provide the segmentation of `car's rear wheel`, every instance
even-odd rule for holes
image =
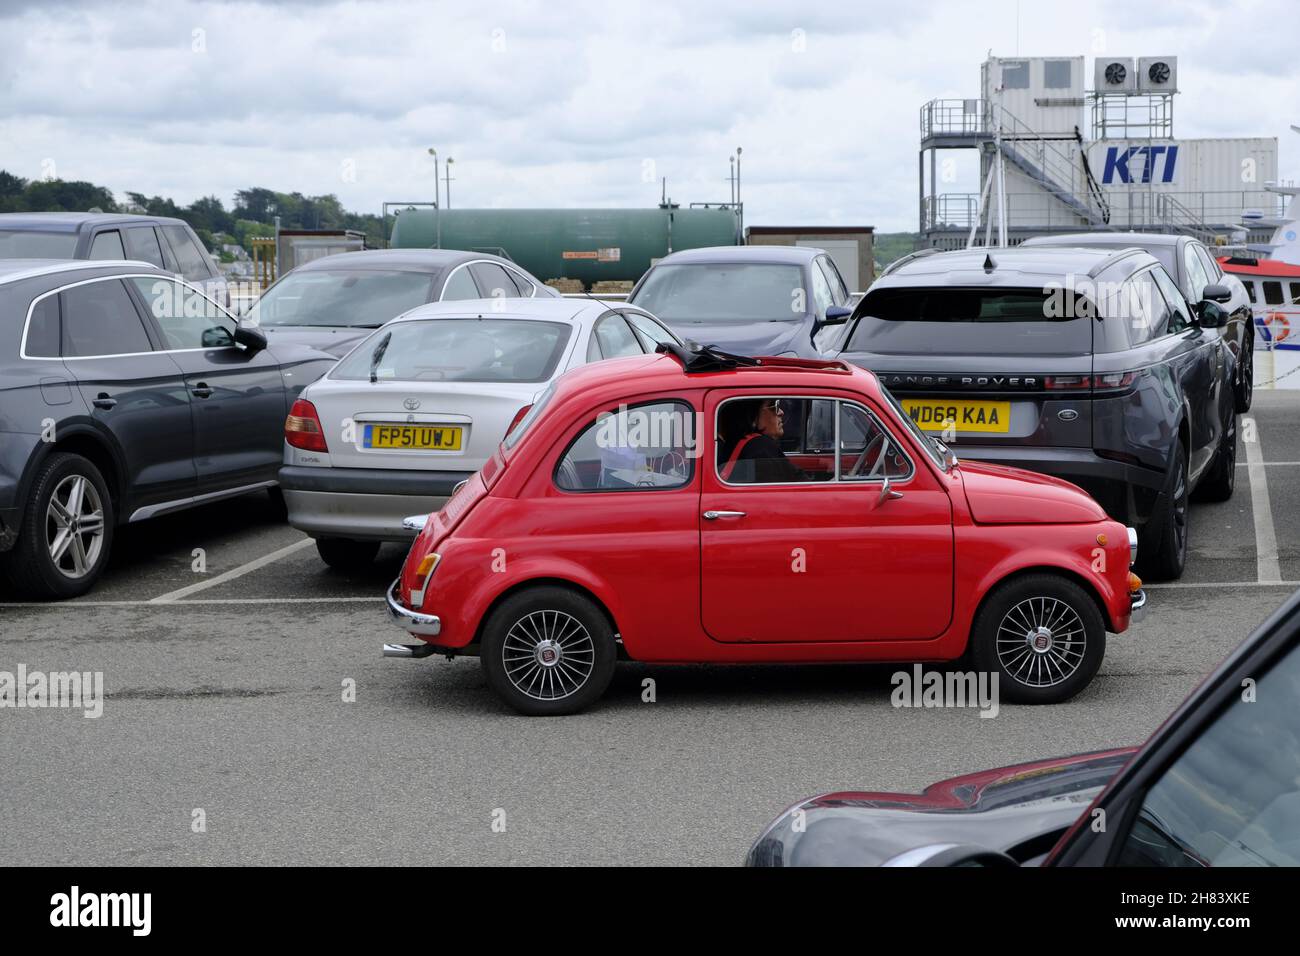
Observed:
[[[511,708],[531,716],[548,716],[574,713],[588,706],[603,694],[613,676],[616,654],[613,629],[600,608],[584,596],[562,587],[536,586],[512,595],[494,610],[485,624],[480,651],[481,665],[491,687]]]
[[[1177,444],[1164,491],[1161,511],[1151,516],[1143,529],[1138,558],[1143,576],[1155,580],[1176,580],[1184,571],[1188,545],[1190,498],[1186,448],[1181,440]]]
[[[341,538],[326,537],[315,539],[318,553],[323,561],[332,568],[342,571],[352,571],[363,570],[372,564],[380,548],[380,541],[363,541]]]
[[[1211,502],[1223,502],[1231,498],[1235,488],[1235,478],[1237,443],[1237,417],[1234,413],[1230,418],[1219,446],[1214,463],[1206,476],[1198,486],[1196,494],[1198,499]]]
[[[63,599],[79,596],[91,590],[108,561],[114,530],[113,504],[101,472],[89,459],[72,453],[56,452],[44,461],[33,479],[17,544],[4,558],[7,575],[19,592],[41,599]]]
[[[970,660],[977,671],[998,674],[999,695],[1010,701],[1031,704],[1052,704],[1070,699],[1090,683],[1100,666],[1105,653],[1105,622],[1094,600],[1077,583],[1053,574],[1032,574],[1001,585],[986,601],[975,618],[970,639]]]
[[[1235,410],[1240,413],[1248,412],[1253,402],[1253,360],[1254,338],[1253,333],[1248,335],[1238,363],[1237,378],[1234,389]]]

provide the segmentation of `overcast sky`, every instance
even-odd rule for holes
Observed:
[[[1181,75],[1174,126],[1177,137],[1274,136],[1279,138],[1282,178],[1300,178],[1300,83],[1295,61],[1295,0],[1191,2],[934,2],[774,3],[697,0],[690,2],[407,2],[121,3],[0,0],[0,167],[30,179],[51,175],[188,201],[213,193],[229,204],[235,189],[255,185],[307,194],[336,193],[347,209],[378,212],[383,201],[432,199],[432,147],[453,158],[452,206],[649,206],[659,201],[659,176],[678,203],[727,199],[728,155],[743,145],[743,186],[748,224],[862,224],[885,230],[916,230],[918,110],[931,97],[978,97],[980,64],[986,55],[1088,55],[1149,55],[1178,55]]]

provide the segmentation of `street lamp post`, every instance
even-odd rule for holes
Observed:
[[[435,202],[436,248],[441,248],[440,220],[440,211],[441,207],[438,177],[438,163],[437,152],[435,148],[430,148],[426,151],[433,157],[435,169]]]
[[[451,209],[450,192],[450,182],[452,181],[451,172],[451,168],[454,162],[454,157],[448,157],[446,161],[444,177],[446,186],[446,203],[449,210]]]

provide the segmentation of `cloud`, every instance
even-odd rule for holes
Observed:
[[[1182,88],[1175,116],[1179,136],[1279,135],[1285,176],[1298,172],[1286,108],[1300,100],[1288,47],[1287,6],[1262,0],[1136,8],[1126,2],[1020,5],[1004,0],[977,7],[951,0],[927,4],[805,5],[778,10],[754,2],[540,3],[433,4],[411,0],[330,3],[56,2],[0,6],[0,134],[10,171],[36,178],[52,159],[59,175],[186,201],[256,185],[309,194],[335,192],[347,208],[377,210],[384,200],[432,198],[432,146],[454,159],[455,206],[648,206],[658,201],[663,176],[674,200],[684,203],[728,198],[728,157],[743,144],[744,195],[749,223],[865,223],[887,230],[917,228],[918,110],[930,97],[978,95],[980,64],[986,54],[1093,54],[1095,46],[1137,56],[1149,52],[1179,55]]]

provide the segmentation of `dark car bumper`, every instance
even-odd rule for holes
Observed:
[[[987,446],[970,443],[953,444],[953,451],[961,458],[1020,468],[1060,478],[1079,486],[1098,502],[1111,518],[1140,529],[1154,512],[1162,496],[1166,478],[1162,471],[1101,457],[1090,448],[1032,446],[1026,447]]]

